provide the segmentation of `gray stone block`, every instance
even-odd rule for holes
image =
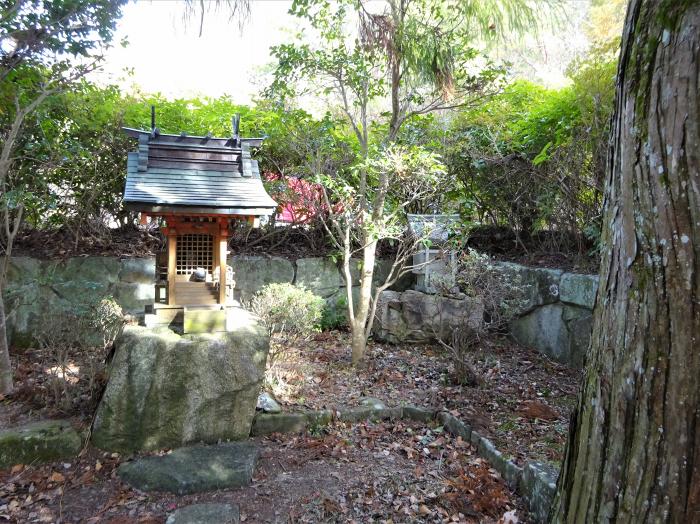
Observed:
[[[51,281],[56,282],[74,282],[76,281],[97,283],[107,286],[118,281],[118,277],[121,266],[119,259],[115,257],[94,257],[74,257],[63,260],[53,260],[42,263],[42,272],[45,277]]]
[[[562,363],[575,368],[580,368],[583,364],[590,339],[592,323],[592,316],[589,309],[557,303],[542,306],[511,322],[510,330],[516,341],[523,345],[535,348]]]
[[[471,427],[449,413],[443,412],[438,413],[438,419],[451,435],[460,437],[465,441],[469,442],[471,434]]]
[[[122,308],[124,312],[134,314],[143,313],[146,305],[154,303],[155,297],[155,288],[152,282],[148,283],[118,282],[112,289],[112,293],[116,301]]]
[[[394,262],[394,259],[378,259],[375,263],[375,267],[373,277],[373,285],[378,286],[384,284]],[[408,272],[401,276],[394,284],[389,287],[389,290],[401,292],[412,289],[416,282],[416,275],[410,272]]]
[[[329,410],[320,410],[316,411],[310,411],[305,414],[307,422],[307,426],[310,430],[316,427],[324,426],[330,424],[334,418],[334,413]]]
[[[418,407],[408,405],[410,406],[403,406],[403,417],[412,420],[419,422],[430,422],[436,419],[436,411],[434,410]]]
[[[296,277],[294,281],[295,285],[302,287],[324,298],[328,297],[337,293],[340,286],[344,285],[343,281],[336,265],[331,259],[325,258],[304,258],[296,260]]]
[[[513,462],[511,460],[507,460],[505,465],[504,478],[513,489],[517,489],[517,488],[520,483],[522,474],[523,474],[523,469],[518,466]]]
[[[119,273],[119,281],[127,283],[146,284],[153,285],[155,280],[155,260],[152,256],[151,258],[131,258],[120,260],[121,266]]]
[[[403,409],[400,407],[393,407],[391,408],[386,408],[378,410],[377,409],[377,413],[380,419],[385,420],[397,420],[403,418]]]
[[[163,491],[181,495],[206,492],[221,489],[245,487],[250,484],[259,452],[254,444],[247,442],[236,442],[207,446],[195,446],[177,449],[166,455],[144,457],[122,464],[118,469],[118,474],[123,481],[142,491]]]
[[[236,298],[245,301],[249,300],[252,296],[266,285],[273,283],[293,283],[295,275],[294,265],[289,260],[279,257],[271,257],[240,255],[229,257],[228,262],[233,269],[236,283],[235,292]]]
[[[506,468],[507,461],[503,455],[490,440],[482,436],[479,441],[477,449],[481,457],[489,461],[492,467],[501,474],[501,476],[505,478]]]
[[[51,420],[33,423],[0,431],[0,469],[4,469],[17,464],[38,464],[76,456],[82,447],[82,439],[68,421]]]
[[[598,286],[598,275],[566,273],[561,276],[560,291],[560,300],[563,302],[587,308],[592,310],[594,305]]]
[[[339,410],[338,416],[338,420],[345,422],[357,422],[372,419],[374,416],[375,420],[379,418],[375,409],[368,406],[369,407],[348,408]]]
[[[403,292],[385,291],[379,297],[373,331],[374,339],[396,343],[428,343],[438,339],[449,340],[454,329],[465,324],[475,329],[480,328],[483,322],[484,308],[481,302],[472,298],[456,299],[427,294],[413,290]]]
[[[177,510],[167,517],[166,524],[238,524],[240,521],[240,514],[238,506],[230,504],[206,503],[196,504],[183,507]]]
[[[560,280],[563,273],[562,270],[543,268],[532,268],[512,263],[507,263],[503,262],[496,265],[500,270],[512,275],[515,283],[522,286],[524,290],[525,299],[519,313],[521,315],[533,310],[536,307],[557,302],[559,300],[560,288]]]
[[[37,259],[29,257],[12,257],[11,261],[8,267],[6,278],[9,285],[18,285],[36,282],[40,275],[41,271],[41,262]]]
[[[548,521],[548,515],[556,493],[556,489],[557,473],[550,467],[544,464],[537,462],[529,462],[525,467],[521,476],[520,489],[521,495],[527,500],[530,513],[534,520],[539,523],[544,523]]]
[[[304,431],[307,427],[308,421],[307,414],[303,413],[257,413],[254,419],[251,430],[251,436],[257,436],[266,435],[274,433],[296,433]]]

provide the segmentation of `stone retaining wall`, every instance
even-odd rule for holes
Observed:
[[[598,284],[598,276],[571,273],[550,269],[532,268],[510,263],[501,263],[498,268],[513,275],[512,281],[521,283],[525,292],[523,303],[510,325],[510,332],[519,343],[539,350],[556,360],[574,368],[582,367],[588,347],[592,324],[592,311]],[[439,339],[449,341],[455,326],[468,325],[473,328],[478,327],[479,316],[483,314],[483,306],[471,298],[457,299],[438,296],[411,290],[406,292],[385,291],[380,298],[373,332],[376,339],[396,343],[428,343]]]
[[[145,305],[154,302],[154,258],[77,257],[60,260],[42,260],[25,257],[14,257],[10,266],[5,294],[10,339],[14,345],[29,344],[45,316],[71,310],[96,298],[111,294],[127,313],[142,313]],[[519,276],[527,291],[527,300],[511,327],[511,333],[521,344],[535,348],[561,362],[574,367],[581,367],[588,347],[592,322],[592,310],[598,283],[598,276],[568,273],[553,269],[532,268],[504,262],[502,268]],[[235,270],[236,298],[245,302],[267,283],[292,283],[303,286],[322,297],[340,313],[344,312],[345,293],[341,272],[329,258],[304,258],[293,261],[279,257],[251,256],[231,256],[228,262]],[[412,274],[392,288],[392,302],[401,302],[402,298],[395,293],[409,289],[413,284]],[[379,260],[375,273],[376,280],[381,281],[389,270],[391,261]],[[407,320],[392,313],[392,318],[409,326],[414,335],[423,328],[416,325],[414,315]],[[422,301],[435,302],[434,296],[412,291],[410,304]],[[402,341],[389,328],[384,339],[396,342]],[[468,317],[477,311],[471,306],[458,314]],[[440,307],[441,312],[455,310],[451,301],[448,307]],[[359,260],[353,267],[353,273],[359,273]],[[414,311],[405,305],[401,310]]]
[[[561,270],[525,267],[517,264],[502,263],[504,270],[511,271],[520,276],[526,288],[527,298],[526,303],[510,326],[510,331],[516,340],[523,345],[536,348],[556,360],[572,367],[581,368],[587,352],[592,328],[592,313],[598,286],[598,275],[567,273]]]
[[[60,260],[43,260],[27,257],[14,257],[8,269],[8,280],[4,294],[8,320],[8,332],[12,343],[19,346],[31,344],[45,316],[73,311],[90,302],[108,295],[113,296],[126,313],[142,314],[146,305],[154,302],[155,258],[77,257]],[[245,302],[268,283],[291,283],[304,286],[343,312],[345,291],[341,274],[336,265],[329,258],[304,258],[294,261],[279,257],[251,256],[231,256],[228,262],[234,268],[236,284],[235,293],[237,299]],[[379,260],[375,272],[375,280],[383,280],[391,266],[391,261]],[[398,283],[397,289],[408,289],[413,282],[410,276]],[[359,260],[351,269],[359,275]]]

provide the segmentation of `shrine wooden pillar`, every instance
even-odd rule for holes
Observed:
[[[228,235],[228,224],[226,219],[219,219],[219,225],[217,238],[218,240],[218,252],[217,256],[219,264],[219,304],[225,305],[227,300],[226,294],[227,280],[227,257]]]
[[[168,256],[168,265],[167,280],[168,284],[167,299],[168,305],[175,305],[176,303],[175,289],[176,277],[176,267],[177,245],[177,233],[175,229],[171,227],[167,227],[167,234]]]

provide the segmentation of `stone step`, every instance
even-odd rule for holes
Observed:
[[[231,504],[203,503],[186,506],[178,509],[168,516],[165,524],[238,524],[240,521],[240,515],[239,508]]]
[[[213,491],[221,489],[245,487],[250,484],[259,453],[257,448],[252,442],[233,442],[214,445],[200,445],[177,449],[166,455],[143,457],[121,465],[117,472],[123,481],[142,491],[153,491],[168,492],[180,495]]]

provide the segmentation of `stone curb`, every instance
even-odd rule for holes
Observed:
[[[407,419],[424,423],[435,421],[441,423],[447,432],[454,436],[458,436],[472,444],[481,458],[489,461],[492,466],[518,494],[528,502],[530,513],[537,523],[547,522],[548,513],[556,492],[557,472],[547,465],[534,461],[526,463],[524,468],[519,466],[509,459],[487,438],[481,435],[465,422],[445,411],[437,411],[410,405],[388,408],[359,407],[331,411],[327,410],[272,414],[259,412],[254,419],[250,436],[261,436],[273,433],[292,433],[330,424],[332,421],[357,422],[364,420],[384,420]]]
[[[5,469],[17,464],[40,464],[62,459],[69,459],[75,457],[80,451],[85,440],[83,435],[79,434],[67,420],[44,420],[0,430],[0,469]]]

